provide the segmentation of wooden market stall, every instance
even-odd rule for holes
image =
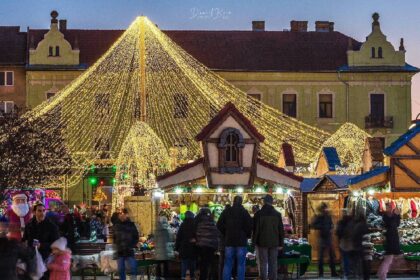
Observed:
[[[170,198],[177,208],[184,204],[195,204],[199,207],[211,202],[223,205],[230,203],[235,194],[243,194],[246,203],[254,204],[259,202],[258,198],[267,193],[273,194],[282,205],[285,209],[284,214],[291,219],[292,223],[295,227],[294,231],[300,233],[302,224],[300,210],[301,206],[300,183],[303,178],[285,170],[258,157],[259,148],[264,138],[244,115],[238,111],[232,103],[228,103],[202,130],[196,137],[196,140],[201,142],[203,150],[203,157],[163,175],[157,178],[158,187],[166,192],[166,198]]]
[[[318,210],[322,202],[323,203],[327,203],[334,225],[340,220],[345,201],[348,196],[348,180],[354,177],[353,175],[324,175],[319,178],[305,178],[301,185],[303,210],[303,219],[304,223],[303,232],[303,236],[307,237],[311,245],[313,246],[312,255],[312,260],[318,260],[318,231],[311,229],[311,224],[316,215],[320,213]],[[336,256],[339,256],[339,250],[337,246],[335,246]],[[333,235],[334,245],[339,243],[335,240],[336,236]]]
[[[349,187],[352,192],[352,199],[354,203],[356,211],[363,211],[367,217],[373,236],[372,240],[378,250],[382,250],[383,237],[381,234],[381,214],[385,208],[385,203],[391,203],[391,207],[400,209],[402,221],[399,229],[400,235],[400,241],[405,255],[398,258],[392,266],[391,272],[405,272],[419,269],[413,261],[416,256],[410,256],[410,254],[418,254],[420,251],[420,183],[420,122],[418,119],[409,130],[384,150],[384,154],[388,157],[389,166],[375,168],[369,171],[349,180]],[[376,260],[374,263],[374,269],[378,267],[380,261]],[[420,259],[417,255],[417,261],[420,261]]]

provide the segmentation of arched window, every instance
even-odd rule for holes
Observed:
[[[60,50],[59,46],[56,46],[55,49],[55,56],[60,56]]]
[[[222,132],[218,146],[219,152],[219,165],[221,173],[240,173],[242,170],[242,150],[245,145],[243,137],[241,133],[238,129],[234,128],[226,128]]]
[[[53,56],[53,48],[51,45],[49,48],[49,56]]]
[[[375,58],[376,57],[375,52],[375,47],[372,47],[371,50],[371,58]]]
[[[383,58],[382,51],[382,47],[379,47],[378,50],[378,58]]]

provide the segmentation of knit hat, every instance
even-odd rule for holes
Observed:
[[[67,246],[67,239],[63,237],[60,237],[60,238],[53,242],[50,247],[52,248],[50,249],[55,248],[56,248],[60,250],[61,251],[65,251]]]

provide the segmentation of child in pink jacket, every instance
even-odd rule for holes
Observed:
[[[70,274],[71,258],[71,251],[67,247],[67,242],[66,238],[62,237],[54,242],[51,246],[52,252],[51,261],[47,265],[47,267],[50,272],[50,280],[70,280],[71,278]]]

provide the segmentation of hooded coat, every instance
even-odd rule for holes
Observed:
[[[67,249],[62,253],[62,254],[54,256],[53,260],[49,265],[48,263],[48,268],[50,272],[50,276],[49,280],[71,280],[70,272],[71,260],[71,251]]]
[[[218,242],[219,232],[216,226],[216,224],[212,216],[209,208],[202,208],[199,213],[196,217],[194,222],[195,224],[195,233],[196,243],[198,247],[206,247],[214,249],[218,249]]]
[[[175,251],[178,251],[181,259],[195,259],[197,256],[197,251],[195,239],[194,226],[194,216],[188,215],[188,211],[185,216],[185,219],[182,223],[177,234],[175,246]]]

